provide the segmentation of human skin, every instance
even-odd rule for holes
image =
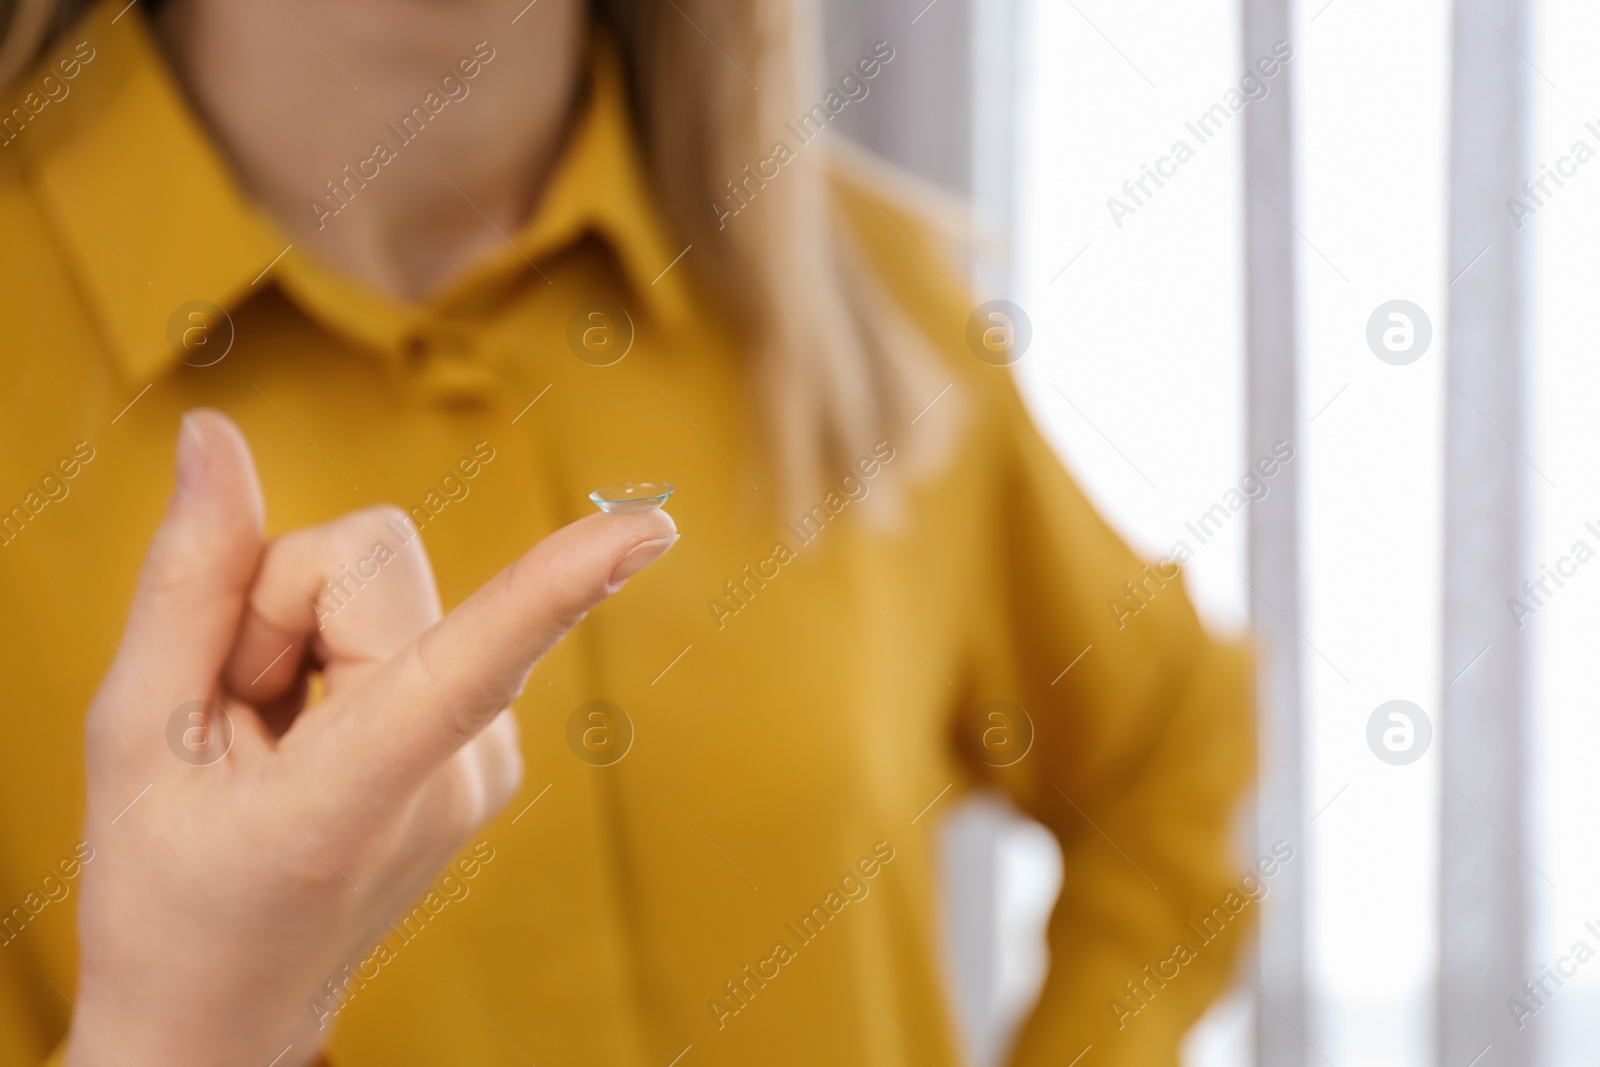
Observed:
[[[83,870],[78,909],[80,965],[66,1062],[73,1067],[134,1063],[186,1067],[247,1063],[311,1063],[326,1037],[306,1003],[427,887],[474,831],[516,794],[522,770],[512,704],[539,659],[592,608],[675,543],[676,526],[666,512],[589,516],[549,535],[444,618],[420,538],[404,546],[385,572],[318,629],[312,601],[324,581],[382,537],[384,521],[404,521],[397,508],[374,508],[264,544],[262,496],[247,444],[232,423],[214,411],[186,415],[179,436],[176,490],[150,548],[116,658],[88,712],[86,838],[97,851]],[[234,732],[227,754],[209,766],[190,765],[168,748],[168,719],[197,696],[222,706]],[[304,708],[307,673],[320,667],[325,696]]]
[[[353,0],[327,5],[308,0],[238,3],[231,0],[168,0],[157,15],[160,38],[175,73],[245,186],[302,250],[357,279],[405,300],[423,299],[479,256],[501,244],[529,218],[562,144],[580,80],[587,15],[584,0],[541,0],[522,11],[499,0]],[[376,140],[398,141],[384,126],[398,121],[483,41],[496,51],[461,101],[451,102],[334,218],[321,227],[309,204],[344,167],[371,156]]]

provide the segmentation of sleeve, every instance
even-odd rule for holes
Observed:
[[[1206,635],[1185,593],[1178,560],[1189,558],[1182,543],[1165,562],[1140,560],[1100,518],[1039,434],[1009,384],[995,437],[1000,455],[987,513],[996,517],[984,580],[974,595],[969,728],[957,730],[964,758],[980,781],[999,788],[1056,835],[1064,854],[1063,887],[1048,929],[1051,965],[1040,1001],[1021,1032],[1012,1060],[1014,1067],[1065,1066],[1092,1045],[1094,1066],[1177,1064],[1181,1037],[1225,985],[1254,918],[1256,882],[1230,848],[1233,816],[1254,769],[1253,674],[1248,653]],[[992,717],[1002,699],[1021,707],[1014,723]]]

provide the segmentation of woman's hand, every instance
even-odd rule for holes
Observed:
[[[68,1064],[298,1065],[312,1061],[329,1032],[308,1005],[420,895],[472,832],[512,798],[522,777],[516,727],[509,710],[539,658],[620,583],[666,551],[677,536],[667,514],[592,515],[549,536],[443,619],[421,540],[400,544],[404,514],[380,507],[262,545],[263,504],[247,444],[219,413],[201,411],[184,418],[178,454],[178,486],[147,558],[118,655],[88,714],[86,838],[96,851],[83,873],[78,913],[81,959]],[[393,553],[360,588],[346,579],[339,609],[318,619],[312,603],[381,541]],[[304,709],[307,672],[321,670],[326,698]]]

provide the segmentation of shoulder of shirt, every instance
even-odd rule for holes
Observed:
[[[967,266],[983,237],[970,221],[972,211],[964,200],[883,160],[866,149],[839,137],[830,145],[829,176],[834,202],[872,270],[930,347],[947,381],[954,382],[984,425],[998,432],[1016,428],[1016,418],[1028,418],[1010,369],[981,362],[968,345],[968,324],[978,303],[988,296],[976,296]]]

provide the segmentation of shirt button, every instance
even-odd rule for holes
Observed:
[[[421,371],[432,363],[458,364],[468,362],[476,356],[477,346],[474,340],[466,331],[452,327],[435,325],[420,329],[405,339],[402,346],[406,358],[413,370]]]
[[[425,394],[442,400],[472,402],[480,400],[494,391],[497,384],[496,358],[471,332],[458,327],[434,322],[422,325],[402,341],[401,346],[413,386]]]

